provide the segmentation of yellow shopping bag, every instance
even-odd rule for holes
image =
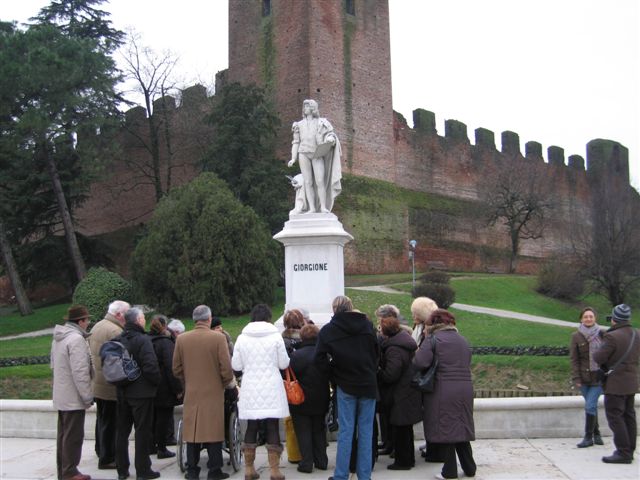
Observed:
[[[285,425],[286,443],[286,448],[288,460],[291,463],[297,463],[302,459],[301,454],[299,448],[297,439],[294,428],[293,421],[291,417],[286,417],[284,421]]]

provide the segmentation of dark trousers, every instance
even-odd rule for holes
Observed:
[[[315,466],[321,469],[326,469],[328,464],[328,459],[326,451],[326,424],[324,415],[300,415],[292,414],[293,424],[302,458],[298,466],[307,469],[311,469]]]
[[[130,399],[119,397],[117,404],[116,457],[117,470],[120,475],[126,474],[129,468],[128,439],[133,425],[135,429],[135,457],[134,462],[137,476],[145,475],[151,471],[151,462],[149,454],[153,439],[152,430],[153,404],[153,398]]]
[[[634,395],[621,395],[605,394],[604,399],[605,411],[608,424],[613,433],[613,441],[617,451],[626,458],[632,458],[636,447],[637,427],[635,410],[634,409]]]
[[[154,441],[158,452],[166,449],[167,444],[167,440],[169,437],[169,426],[173,424],[173,407],[154,406]]]
[[[58,479],[63,480],[68,479],[80,473],[77,467],[80,462],[84,437],[84,432],[85,410],[75,410],[71,411],[58,411],[57,438],[57,448],[56,455]]]
[[[117,401],[106,400],[95,398],[97,411],[96,413],[95,436],[95,448],[98,459],[98,465],[101,466],[115,462],[115,445],[117,417]]]
[[[474,476],[476,471],[476,465],[472,454],[472,450],[470,442],[459,442],[461,443],[449,444],[439,444],[441,451],[444,456],[445,460],[441,475],[445,478],[458,478],[456,456],[456,452],[462,468],[466,476]]]
[[[392,433],[394,456],[394,464],[405,467],[413,467],[415,464],[415,452],[413,434],[413,425],[408,425],[404,426],[391,425]]]
[[[203,447],[207,449],[208,457],[207,467],[209,471],[209,473],[220,472],[223,464],[222,453],[222,442],[212,442],[210,443],[187,443],[187,457],[186,461],[187,473],[186,472],[187,478],[198,478],[200,467],[198,466],[200,459],[200,452]]]

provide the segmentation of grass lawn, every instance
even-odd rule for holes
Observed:
[[[515,390],[517,385],[524,385],[535,391],[561,391],[566,392],[571,390],[570,377],[570,362],[568,357],[547,356],[549,357],[525,356],[476,355],[472,359],[472,371],[475,390]]]
[[[575,303],[567,302],[551,298],[536,292],[537,279],[533,276],[511,275],[489,275],[484,274],[468,275],[452,274],[451,285],[456,294],[455,301],[459,303],[507,310],[575,322],[582,308],[589,306],[594,307],[599,314],[599,323],[605,324],[605,317],[610,314],[611,307],[608,302],[603,296],[595,294],[587,295]],[[394,289],[410,293],[412,288],[410,283],[393,284]],[[633,301],[629,304],[634,305]]]
[[[8,367],[0,368],[0,398],[5,399],[51,399],[52,389],[52,374],[49,365],[28,365],[30,366]]]
[[[32,315],[22,317],[19,313],[15,313],[0,316],[0,336],[6,336],[49,328],[59,323],[63,323],[63,318],[67,313],[69,304],[59,304],[36,309]]]
[[[473,362],[473,372],[476,389],[513,389],[518,384],[524,384],[537,391],[568,391],[569,365],[567,357],[556,357],[475,355]],[[452,310],[457,318],[460,332],[475,346],[503,346],[530,345],[562,346],[568,344],[572,329]],[[506,281],[507,294],[493,296],[491,301],[499,303],[490,306],[477,300],[476,304],[523,311],[561,319],[557,304],[546,299],[535,301],[530,298],[537,294],[531,292],[532,278],[519,276],[492,276],[454,280],[454,286],[461,296],[457,301],[473,304],[469,297],[485,300],[491,296],[473,292],[474,287],[486,293],[499,292]],[[32,365],[30,366],[0,368],[0,398],[51,398],[51,372],[48,365]],[[5,335],[49,327],[60,321],[68,308],[66,304],[39,309],[30,317],[6,316],[0,317],[0,334]],[[387,302],[398,306],[405,317],[410,321],[410,306],[412,299],[409,294],[391,294],[347,289],[347,294],[353,299],[355,307],[373,318],[376,307]],[[0,345],[0,357],[38,356],[49,354],[52,338],[48,336],[2,341]],[[223,326],[235,339],[249,321],[249,314],[222,318]],[[275,321],[284,311],[284,292],[279,288],[276,300],[272,308]],[[532,310],[545,302],[555,305],[556,309],[543,312]],[[381,276],[360,279],[363,284],[381,284],[390,280],[388,276],[383,276],[384,282],[371,282]],[[187,317],[184,322],[187,329],[193,329],[193,322]],[[514,304],[527,305],[530,310],[513,308]],[[577,307],[565,307],[566,311],[577,312]],[[522,301],[516,302],[509,300],[512,296]],[[465,287],[459,288],[465,282],[472,282]],[[509,306],[504,304],[508,300]]]

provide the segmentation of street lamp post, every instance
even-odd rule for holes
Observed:
[[[410,240],[409,243],[410,250],[409,253],[409,259],[411,260],[412,264],[412,289],[415,289],[415,250],[417,245],[417,241],[415,240]]]

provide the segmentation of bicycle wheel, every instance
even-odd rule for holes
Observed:
[[[178,423],[177,429],[176,454],[176,459],[181,472],[186,472],[186,443],[183,439],[183,421],[181,418]]]
[[[242,434],[240,421],[238,417],[237,407],[231,410],[229,417],[228,426],[228,447],[231,466],[236,473],[241,468],[243,455],[242,450]]]

